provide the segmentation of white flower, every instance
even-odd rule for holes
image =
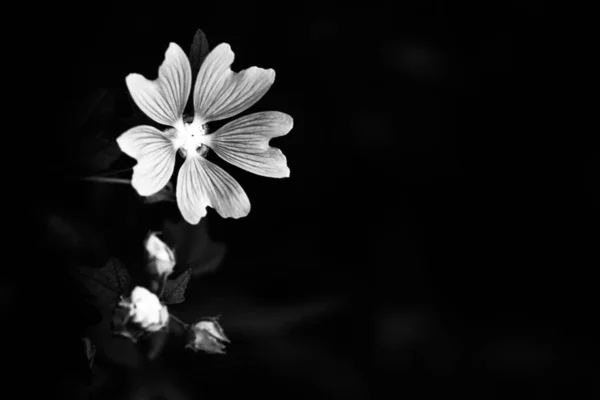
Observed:
[[[185,220],[191,224],[197,224],[207,213],[206,206],[212,207],[223,217],[241,218],[250,212],[250,201],[241,186],[226,171],[204,158],[209,147],[222,159],[245,170],[262,176],[278,178],[290,177],[286,159],[280,150],[269,146],[269,139],[287,134],[292,129],[293,119],[289,115],[274,111],[254,113],[228,123],[212,134],[207,134],[206,123],[232,117],[248,109],[262,97],[274,82],[275,70],[252,67],[237,73],[233,72],[230,67],[234,59],[234,54],[228,44],[220,44],[209,53],[200,68],[193,91],[194,114],[192,122],[184,121],[183,114],[192,86],[191,66],[186,55],[178,45],[170,43],[156,80],[151,81],[138,74],[127,75],[126,82],[133,99],[142,111],[157,123],[171,127],[163,132],[153,127],[145,125],[135,127],[122,134],[117,140],[122,151],[136,159],[137,163],[133,170],[132,185],[140,196],[149,196],[158,192],[168,183],[174,171],[176,155],[178,151],[186,158],[178,173],[176,189],[177,204]]]
[[[201,350],[211,353],[215,353],[224,354],[223,350],[225,346],[224,343],[229,343],[229,339],[225,335],[221,327],[218,322],[217,318],[208,318],[197,323],[190,328],[191,336],[190,341],[186,347],[190,348],[196,351]]]
[[[167,276],[171,274],[176,263],[174,254],[167,244],[160,240],[154,232],[151,232],[148,236],[145,242],[145,246],[148,257],[148,267],[153,274],[162,275],[166,275]]]
[[[140,328],[147,332],[154,332],[163,328],[167,325],[169,318],[169,314],[166,306],[161,303],[157,296],[145,288],[138,286],[133,289],[130,297],[120,301],[119,306],[123,308],[128,309],[127,322],[132,322]]]

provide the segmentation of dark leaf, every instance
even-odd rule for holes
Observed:
[[[83,139],[78,152],[80,164],[86,169],[96,172],[100,172],[105,171],[120,157],[122,153],[116,141],[112,141],[104,138],[102,131],[96,129],[95,134],[87,136]]]
[[[103,265],[109,260],[109,256],[107,244],[98,230],[84,219],[80,214],[73,212],[68,212],[58,211],[44,215],[45,223],[45,243],[51,251],[60,253],[66,255],[68,259],[88,265]]]
[[[88,327],[93,326],[101,322],[102,318],[102,313],[95,307],[95,297],[89,293],[83,288],[81,288],[81,293],[78,293],[78,297],[76,302],[74,305],[74,313],[79,316],[78,321],[81,328],[82,335]]]
[[[225,256],[226,250],[226,246],[224,243],[213,241],[208,234],[207,224],[206,219],[202,219],[198,225],[191,225],[182,220],[175,222],[166,220],[163,229],[165,241],[174,249],[177,263],[176,268],[180,270],[191,268],[193,276],[196,277],[216,270]]]
[[[213,272],[219,267],[226,253],[226,247],[225,243],[209,240],[203,252],[202,256],[192,261],[193,268],[192,269],[192,274],[195,278],[205,274]]]
[[[60,356],[62,365],[67,369],[70,376],[79,384],[89,385],[92,380],[92,373],[90,359],[90,354],[93,358],[94,349],[90,341],[91,348],[87,347],[88,343],[86,342],[87,338],[69,337],[69,340],[65,337],[60,342],[52,341],[52,345],[56,346],[57,350],[53,357]]]
[[[117,258],[111,258],[104,267],[100,268],[80,267],[80,272],[79,277],[81,282],[85,287],[95,298],[95,305],[101,309],[114,306],[120,299],[122,295],[129,292],[131,280],[130,276],[125,266]]]
[[[87,96],[80,104],[79,110],[77,111],[75,121],[75,129],[79,130],[89,121],[95,118],[100,118],[114,112],[114,98],[107,89],[98,89]]]
[[[140,125],[153,122],[152,120],[144,114],[138,106],[137,106],[130,93],[127,90],[126,96],[130,105],[132,112],[131,116],[123,119],[123,123],[128,127],[128,129],[134,126]]]
[[[202,30],[198,29],[195,34],[193,40],[190,50],[189,57],[192,69],[192,78],[195,79],[199,71],[201,65],[205,58],[209,52],[209,45],[206,36]]]
[[[167,329],[161,330],[148,335],[147,340],[143,343],[145,350],[146,355],[149,360],[155,360],[164,348],[166,344],[169,337],[169,333]]]
[[[129,129],[135,126],[142,125],[155,125],[156,123],[141,110],[137,105],[133,99],[129,90],[125,90],[125,97],[130,107],[131,113],[129,116],[120,118],[119,126],[122,133]]]
[[[148,196],[144,198],[144,203],[151,204],[161,202],[176,202],[176,198],[173,185],[170,181],[165,187],[155,194]]]
[[[178,276],[173,279],[167,279],[163,296],[162,301],[166,304],[175,304],[182,303],[185,299],[184,295],[190,279],[192,270],[188,269],[182,273]]]

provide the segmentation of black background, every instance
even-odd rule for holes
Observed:
[[[188,316],[223,313],[223,325],[233,342],[226,356],[211,356],[172,349],[151,369],[112,367],[122,381],[117,398],[135,398],[131,388],[175,385],[190,399],[204,396],[282,398],[432,398],[440,395],[479,398],[561,398],[577,391],[587,394],[593,364],[589,359],[594,318],[591,247],[596,243],[589,207],[597,191],[585,145],[577,148],[586,168],[574,168],[565,142],[573,135],[558,128],[561,111],[556,75],[549,70],[560,55],[551,51],[543,2],[489,2],[405,1],[387,5],[371,2],[342,7],[320,2],[221,5],[169,2],[155,5],[90,2],[83,6],[56,6],[36,10],[37,18],[22,28],[22,56],[10,57],[31,84],[20,92],[29,122],[22,130],[36,143],[32,151],[21,145],[36,186],[24,185],[25,197],[36,205],[88,202],[85,187],[70,189],[55,180],[74,160],[65,126],[85,94],[99,87],[125,93],[125,76],[133,71],[154,78],[170,41],[187,50],[197,28],[204,30],[212,47],[227,41],[235,53],[234,71],[255,65],[277,70],[275,85],[251,111],[278,110],[294,116],[294,130],[271,143],[286,153],[292,177],[280,180],[257,177],[231,166],[225,167],[243,186],[253,205],[248,218],[224,221],[211,210],[207,219],[211,237],[228,244],[227,257],[218,272],[190,284],[186,303],[171,308],[173,313]],[[32,251],[23,266],[7,271],[6,301],[18,323],[12,339],[22,347],[41,340],[15,358],[39,388],[68,387],[72,380],[63,332],[87,313],[73,310],[74,304],[57,260]]]

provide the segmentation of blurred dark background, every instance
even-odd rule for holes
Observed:
[[[288,135],[271,142],[287,155],[292,177],[280,180],[257,177],[229,165],[224,168],[242,184],[253,205],[248,218],[224,221],[211,209],[205,225],[211,239],[228,247],[218,270],[191,280],[184,303],[171,307],[173,313],[190,321],[201,316],[222,314],[222,324],[232,341],[226,356],[212,356],[171,348],[154,365],[141,367],[131,358],[98,355],[94,372],[95,386],[117,381],[120,392],[106,392],[106,398],[191,399],[208,396],[304,399],[432,398],[441,395],[474,398],[561,398],[590,393],[595,368],[591,358],[595,286],[586,276],[596,263],[590,256],[595,240],[590,209],[598,195],[592,160],[574,177],[564,143],[566,135],[555,132],[559,113],[556,77],[548,72],[557,55],[548,51],[548,32],[543,1],[510,2],[410,1],[334,6],[325,2],[212,4],[207,2],[122,3],[90,2],[80,8],[53,6],[40,24],[30,26],[39,34],[28,44],[33,53],[35,94],[31,105],[49,115],[35,139],[43,163],[34,202],[64,209],[77,208],[77,220],[97,226],[97,240],[109,240],[121,221],[139,236],[150,217],[134,209],[116,210],[129,189],[123,186],[99,198],[92,185],[57,184],[53,177],[76,171],[71,137],[66,132],[82,98],[100,87],[115,93],[115,108],[126,117],[131,112],[125,98],[125,75],[136,71],[153,80],[170,41],[187,50],[198,27],[206,33],[211,48],[227,41],[235,53],[234,71],[254,66],[276,69],[276,82],[264,98],[248,111],[277,110],[294,116],[295,126]],[[69,359],[62,356],[60,331],[89,315],[86,310],[72,311],[76,302],[71,295],[60,271],[39,253],[31,307],[58,296],[66,311],[44,314],[48,344],[36,346],[35,371],[24,365],[29,374],[49,376]],[[14,283],[33,272],[13,272]],[[68,385],[71,378],[66,372],[55,379]],[[116,134],[131,126],[110,125]],[[15,296],[8,283],[6,305]]]

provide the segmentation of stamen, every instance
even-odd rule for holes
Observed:
[[[209,150],[209,147],[203,144],[201,144],[199,148],[197,150],[200,156],[206,158],[206,156]]]

